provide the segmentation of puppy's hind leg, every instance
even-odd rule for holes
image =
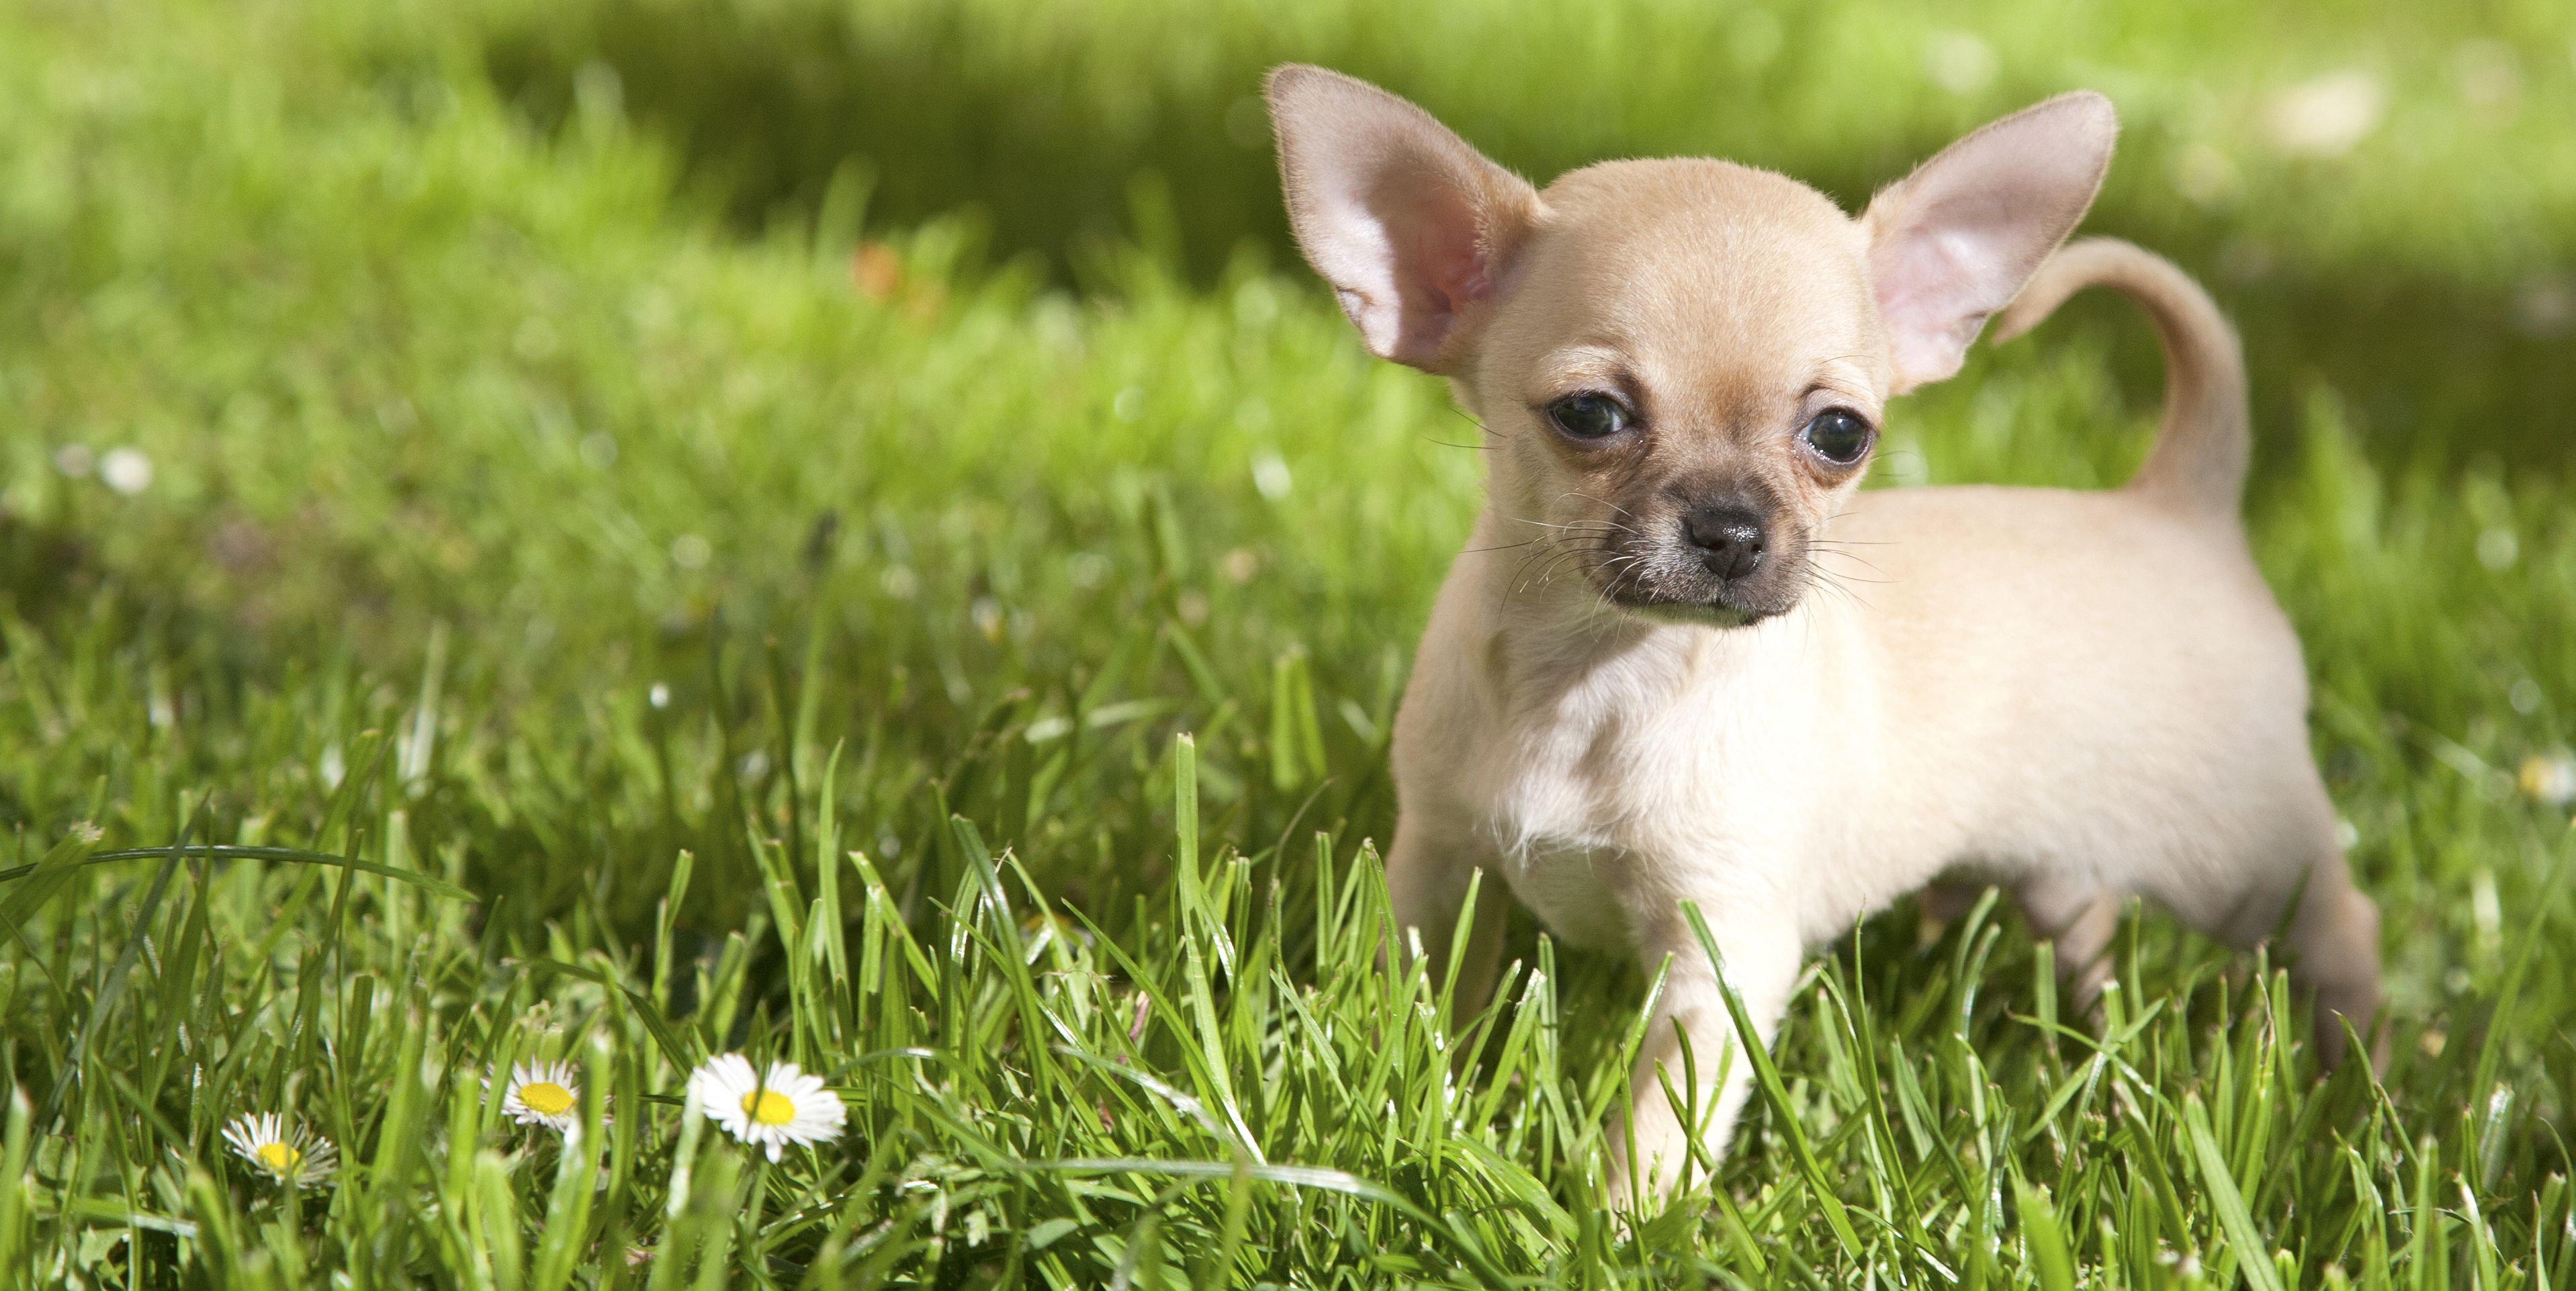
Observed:
[[[2111,944],[2116,935],[2123,897],[2091,886],[2035,879],[2016,888],[2016,898],[2035,936],[2051,941],[2057,970],[2076,1013],[2091,1014],[2097,1007],[2103,990],[2113,976]]]
[[[2373,1037],[2381,1001],[2378,906],[2355,886],[2336,837],[2333,814],[2320,785],[2294,829],[2274,840],[2275,853],[2292,861],[2269,870],[2223,907],[2208,889],[2161,891],[2158,896],[2187,922],[2240,948],[2250,948],[2278,933],[2285,939],[2292,982],[2313,1001],[2314,1045],[2321,1064],[2332,1070],[2347,1057],[2344,1022],[2367,1040]],[[2371,1060],[2375,1069],[2385,1064],[2385,1036],[2373,1041]]]
[[[2314,993],[2314,1042],[2322,1064],[2332,1070],[2346,1058],[2345,1020],[2372,1049],[2369,1059],[2374,1070],[2385,1069],[2386,1035],[2375,1027],[2382,999],[2379,940],[2380,916],[2375,902],[2355,886],[2340,848],[2330,848],[2309,870],[2287,930],[2292,979]]]
[[[1975,907],[1985,891],[1984,885],[1961,880],[1939,879],[1923,889],[1917,898],[1920,917],[1917,940],[1926,947],[1939,939],[1950,925],[1967,916]]]

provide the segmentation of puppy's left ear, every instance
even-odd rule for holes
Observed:
[[[2064,94],[1988,125],[1956,142],[1873,200],[1862,220],[1871,242],[1870,265],[1894,369],[1894,394],[1953,375],[1988,317],[2004,307],[2088,211],[2107,169],[2118,128],[2112,103],[2095,92]]]

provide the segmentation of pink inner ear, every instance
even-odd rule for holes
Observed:
[[[1307,258],[1336,291],[1372,353],[1425,370],[1440,371],[1454,356],[1463,322],[1498,289],[1503,258],[1541,211],[1530,185],[1493,164],[1416,107],[1363,83],[1314,68],[1290,67],[1273,74],[1268,92],[1278,131],[1292,226]]]
[[[1438,294],[1448,311],[1454,313],[1485,298],[1489,292],[1490,282],[1485,258],[1471,230],[1463,245],[1453,243],[1437,248],[1427,260],[1428,278],[1432,290]]]
[[[1985,127],[1954,144],[1873,201],[1865,218],[1872,237],[1870,263],[1898,393],[1954,374],[1987,318],[2006,307],[2038,265],[2081,219],[2106,169],[2117,126],[2109,101],[2095,94],[2078,93],[2058,97]]]
[[[2008,301],[2016,284],[2005,280],[2012,276],[1992,239],[1969,231],[1909,228],[1896,231],[1871,251],[1875,290],[1900,391],[1954,374],[1963,361],[1964,352],[1990,315]]]
[[[1481,233],[1474,213],[1458,193],[1443,191],[1419,195],[1408,210],[1387,213],[1386,224],[1397,234],[1393,275],[1401,302],[1400,345],[1410,361],[1427,362],[1435,358],[1455,330],[1464,311],[1487,297],[1492,285]]]

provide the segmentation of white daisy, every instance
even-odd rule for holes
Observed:
[[[328,1139],[312,1135],[300,1126],[291,1126],[276,1114],[237,1116],[222,1129],[223,1136],[241,1157],[283,1183],[311,1185],[329,1174],[336,1167],[336,1149]]]
[[[504,1088],[502,1110],[521,1125],[542,1125],[559,1132],[569,1132],[580,1122],[580,1090],[570,1064],[559,1061],[515,1064]]]
[[[820,1079],[787,1062],[774,1063],[762,1074],[741,1054],[727,1053],[708,1060],[692,1073],[687,1088],[700,1107],[741,1143],[765,1146],[769,1161],[777,1161],[785,1144],[811,1144],[835,1139],[841,1134],[847,1112],[842,1102]]]
[[[98,462],[99,477],[115,492],[127,496],[138,495],[150,486],[154,476],[153,464],[147,455],[132,447],[120,447],[107,452]]]
[[[2576,759],[2563,751],[2547,755],[2537,755],[2527,758],[2519,768],[2518,782],[2522,792],[2548,806],[2564,806],[2576,799]]]

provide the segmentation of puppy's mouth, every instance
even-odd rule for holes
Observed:
[[[1765,552],[1758,561],[1728,560],[1694,544],[1675,542],[1638,543],[1594,565],[1594,584],[1603,599],[1625,611],[1656,622],[1725,628],[1747,626],[1784,614],[1796,605],[1804,585],[1798,571],[1804,560],[1804,551],[1776,549]]]

